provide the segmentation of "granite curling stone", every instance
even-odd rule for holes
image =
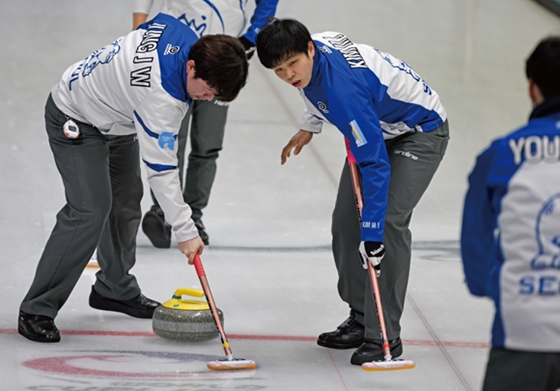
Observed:
[[[200,290],[191,288],[179,288],[175,292],[172,298],[155,309],[152,321],[152,328],[155,334],[164,338],[179,341],[198,342],[207,341],[218,337],[218,333],[213,316],[207,302],[203,301],[183,299],[183,295],[189,296],[200,297],[204,297],[204,292]],[[224,321],[224,317],[222,311],[217,308],[222,324]]]

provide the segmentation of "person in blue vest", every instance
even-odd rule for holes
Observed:
[[[445,152],[449,136],[447,115],[437,93],[406,63],[387,53],[368,45],[355,43],[343,33],[330,31],[311,35],[303,24],[293,19],[276,19],[262,29],[257,38],[257,53],[262,64],[273,70],[279,78],[298,89],[306,107],[298,131],[281,152],[282,165],[293,151],[297,155],[326,122],[333,124],[350,143],[350,150],[357,162],[361,176],[364,205],[360,225],[348,165],[344,164],[332,219],[333,253],[339,276],[338,286],[340,297],[350,306],[350,316],[334,331],[320,334],[317,341],[320,346],[338,349],[357,348],[350,359],[353,365],[383,359],[379,327],[371,288],[365,268],[368,261],[381,270],[379,281],[392,357],[399,357],[403,352],[400,321],[403,310],[409,274],[411,251],[411,234],[409,228],[412,213],[435,173]]]
[[[65,189],[66,204],[57,215],[57,220],[39,262],[34,280],[20,306],[17,331],[27,339],[39,342],[59,342],[61,336],[53,321],[68,298],[97,246],[97,259],[100,267],[89,298],[89,305],[95,309],[120,312],[138,318],[150,318],[159,303],[143,295],[136,279],[129,271],[135,265],[136,239],[141,219],[141,202],[143,191],[140,161],[145,165],[148,181],[177,237],[179,251],[187,256],[192,265],[196,254],[203,252],[204,244],[193,221],[190,206],[183,200],[177,165],[177,138],[182,120],[193,100],[210,100],[216,98],[232,102],[247,81],[248,64],[243,46],[236,38],[225,35],[210,35],[200,38],[185,25],[172,16],[159,14],[155,18],[70,66],[49,95],[45,109],[45,123],[51,149]]]
[[[554,391],[560,388],[560,138],[560,36],[552,36],[541,40],[526,61],[526,75],[528,79],[528,91],[533,107],[528,123],[516,130],[495,140],[478,157],[469,178],[469,185],[464,204],[461,237],[461,252],[467,286],[473,295],[493,298],[496,309],[492,330],[492,343],[483,386],[483,391]]]

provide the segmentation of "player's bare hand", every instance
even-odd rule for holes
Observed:
[[[308,131],[303,130],[299,130],[290,140],[287,145],[283,149],[281,155],[281,164],[285,163],[288,157],[290,157],[292,149],[294,151],[294,155],[298,155],[301,152],[302,148],[310,142],[313,136],[313,133]]]
[[[179,242],[178,247],[180,252],[188,257],[188,262],[191,266],[194,262],[194,258],[197,253],[202,254],[204,246],[202,239],[198,236],[194,238],[183,242]]]

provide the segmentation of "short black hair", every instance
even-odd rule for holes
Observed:
[[[308,54],[308,43],[312,40],[311,35],[306,27],[300,22],[294,19],[287,18],[283,19],[272,18],[266,26],[261,30],[257,36],[256,43],[257,52],[259,59],[263,66],[270,69],[282,63],[286,60],[294,55],[301,53]]]
[[[526,76],[534,81],[544,98],[548,99],[555,96],[560,96],[560,36],[550,36],[540,41],[540,42],[526,61]]]
[[[216,99],[226,102],[230,102],[236,98],[239,92],[246,84],[248,73],[248,61],[243,46],[237,38],[231,36],[220,34],[214,35],[206,35],[200,38],[191,48],[189,52],[188,59],[194,61],[195,71],[195,77],[203,80],[207,83],[209,87],[216,89]]]

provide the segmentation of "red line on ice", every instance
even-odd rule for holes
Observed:
[[[60,330],[62,336],[67,335],[98,336],[112,336],[135,337],[157,337],[153,332],[125,331],[108,331],[86,330]],[[316,337],[310,336],[268,335],[227,334],[228,339],[247,340],[276,341],[311,342],[316,342]],[[487,343],[477,342],[445,341],[441,341],[441,345],[448,347],[463,348],[488,348],[491,346]],[[439,344],[435,341],[425,340],[403,340],[403,344],[415,346],[436,346]],[[18,332],[14,329],[4,329],[0,328],[0,334],[15,334]]]

